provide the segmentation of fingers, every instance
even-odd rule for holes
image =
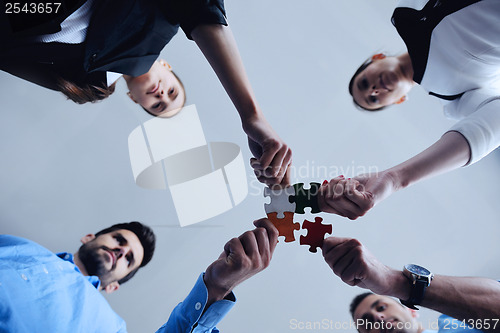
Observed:
[[[250,164],[253,169],[254,169],[254,173],[259,182],[263,183],[271,187],[272,186],[276,184],[277,184],[277,178],[273,177],[267,177],[264,169],[263,171],[260,162],[255,158],[251,158],[250,160]]]
[[[292,153],[290,149],[288,149],[284,156],[282,160],[278,163],[273,160],[273,162],[269,168],[270,168],[278,171],[273,174],[273,176],[275,184],[280,184],[282,183],[286,173],[289,173],[289,171],[292,161]]]
[[[222,253],[220,258],[223,257],[227,261],[231,258],[236,255],[240,255],[244,253],[245,253],[245,249],[243,247],[239,238],[233,238],[227,242],[224,247],[224,252]]]
[[[277,243],[278,231],[270,221],[266,218],[255,221],[254,224],[257,227],[253,230],[247,231],[238,237],[231,240],[226,244],[225,251],[232,259],[237,269],[256,271],[260,271],[268,266],[270,262]]]
[[[259,157],[262,155],[262,148],[259,143],[249,137],[248,138],[248,142],[250,150],[254,156],[258,158]]]
[[[361,212],[362,212],[359,216],[363,215],[370,209],[374,206],[374,198],[372,193],[364,190],[362,185],[358,185],[346,192],[346,198],[347,198],[359,207]]]
[[[253,231],[246,231],[239,237],[238,238],[240,241],[246,256],[247,256],[252,259],[256,259],[254,258],[259,255],[259,245],[257,244],[257,240]]]
[[[325,259],[327,254],[331,255],[335,254],[337,248],[342,244],[352,239],[350,238],[338,237],[330,236],[332,237],[327,237],[324,241],[322,248],[322,252]],[[333,259],[336,257],[332,258]]]
[[[259,160],[263,170],[270,166],[274,167],[281,165],[284,158],[287,153],[292,150],[281,140],[271,139],[262,144],[262,155]],[[278,170],[277,169],[275,175],[276,175]]]
[[[266,231],[267,239],[268,244],[269,242],[269,249],[271,253],[271,255],[274,251],[277,244],[278,236],[279,233],[275,226],[266,218],[265,218],[254,221],[254,225],[258,228],[264,228]]]
[[[268,185],[281,184],[292,162],[292,151],[285,143],[273,140],[264,144],[262,148],[263,152],[260,159],[252,159],[251,163],[258,180]]]
[[[263,228],[256,228],[253,232],[255,236],[256,241],[258,250],[258,255],[260,259],[260,266],[265,269],[269,264],[271,260],[272,256],[271,245],[267,234],[267,230]]]
[[[359,184],[355,179],[346,179],[342,176],[337,177],[332,179],[328,184],[321,187],[318,202],[322,211],[337,214],[351,219],[355,219],[362,215],[363,211],[353,202],[346,196],[350,192]]]
[[[325,239],[322,250],[323,250],[323,255],[325,260],[336,275],[340,277],[344,282],[350,285],[355,285],[360,282],[360,278],[363,271],[363,265],[364,247],[358,240],[354,239],[334,237],[330,237]]]
[[[343,176],[338,177],[334,178],[329,182],[325,181],[319,190],[318,200],[318,204],[321,211],[329,213],[337,214],[343,216],[329,202],[333,194],[333,189],[336,183],[342,180]]]

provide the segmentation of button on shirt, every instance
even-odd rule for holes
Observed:
[[[113,311],[105,299],[97,289],[100,283],[97,277],[89,277],[83,276],[74,264],[70,255],[61,258],[39,245],[26,239],[1,234],[0,239],[0,332],[18,333],[49,332],[53,333],[72,332],[80,332],[84,333],[95,332],[111,333],[126,332],[125,322]]]
[[[219,323],[226,314],[231,310],[234,305],[236,300],[234,294],[230,293],[225,299],[215,302],[203,313],[208,297],[208,292],[203,280],[204,274],[200,274],[193,288],[190,293],[183,302],[179,303],[173,310],[167,323],[160,328],[157,333],[177,332],[208,333],[216,333],[220,332],[215,326]]]
[[[73,261],[73,256],[67,253],[55,254],[36,243],[22,238],[6,235],[0,235],[0,333],[31,333],[36,332],[67,333],[121,333],[126,332],[126,323],[112,309],[98,290],[100,282],[97,276],[83,276]],[[212,333],[220,332],[215,326],[229,311],[235,304],[234,294],[230,293],[231,300],[222,300],[214,303],[203,313],[208,296],[202,273],[187,298],[174,309],[167,323],[160,328],[157,333],[181,332]]]

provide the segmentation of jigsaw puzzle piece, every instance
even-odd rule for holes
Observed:
[[[314,182],[310,184],[310,188],[305,190],[303,183],[294,184],[295,194],[294,196],[290,196],[289,201],[296,204],[295,213],[301,214],[305,214],[304,208],[309,207],[311,208],[311,213],[317,213],[321,212],[319,208],[317,197],[319,193],[320,184]]]
[[[284,212],[290,212],[294,213],[296,208],[296,204],[289,201],[289,197],[295,194],[295,190],[292,186],[277,190],[272,190],[267,187],[264,190],[264,197],[270,197],[271,200],[269,204],[264,204],[265,208],[266,214],[277,212],[277,218],[285,218]]]
[[[307,236],[300,236],[300,245],[310,245],[309,251],[315,253],[317,252],[317,248],[322,247],[325,234],[332,234],[332,225],[329,224],[327,225],[321,223],[323,219],[320,217],[315,217],[315,222],[311,222],[305,219],[302,225],[302,229],[307,229],[308,231]]]
[[[293,223],[294,212],[284,212],[284,218],[282,219],[278,218],[276,212],[271,213],[267,214],[268,218],[279,231],[279,236],[285,236],[285,242],[291,242],[295,241],[294,232],[296,230],[300,230],[300,223]]]

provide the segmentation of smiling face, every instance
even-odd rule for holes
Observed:
[[[89,275],[95,275],[100,278],[102,287],[105,288],[112,283],[115,283],[140,266],[144,256],[144,250],[139,239],[134,232],[123,229],[104,234],[102,234],[97,237],[91,234],[86,236],[82,239],[83,244],[78,251],[78,256],[80,261]]]
[[[406,62],[401,61],[401,57],[386,57],[382,59],[376,59],[355,77],[352,87],[352,95],[357,104],[366,109],[373,110],[396,103],[409,92],[414,83],[411,78],[413,73],[408,73]]]
[[[358,330],[361,333],[385,333],[389,332],[398,333],[417,333],[421,331],[421,327],[418,322],[416,312],[409,309],[403,306],[393,299],[389,297],[372,294],[363,299],[356,308],[353,315],[354,322],[359,323]]]
[[[170,66],[163,59],[155,62],[147,73],[137,77],[125,77],[127,85],[129,89],[129,95],[132,100],[140,105],[150,113],[156,116],[169,117],[174,115],[181,109],[185,102],[185,91],[181,83],[173,73]]]

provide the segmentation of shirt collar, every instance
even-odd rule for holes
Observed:
[[[74,258],[73,254],[65,252],[61,252],[56,254],[58,257],[64,260],[73,264],[75,271],[79,272],[81,275],[81,272],[74,262]],[[90,283],[98,290],[101,284],[100,280],[98,276],[85,276]]]

